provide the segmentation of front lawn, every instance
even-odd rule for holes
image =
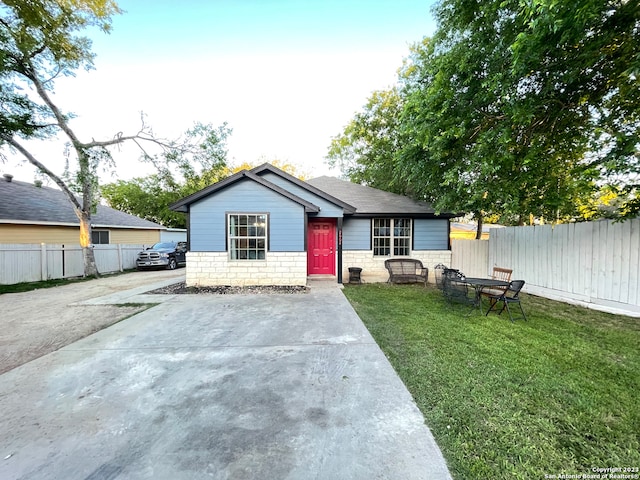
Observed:
[[[454,479],[544,479],[562,475],[597,475],[596,469],[614,468],[631,469],[630,475],[639,475],[640,462],[640,319],[607,314],[523,294],[522,304],[529,320],[511,323],[507,314],[485,316],[464,306],[449,306],[436,288],[407,285],[371,284],[345,287],[344,292],[412,394],[444,454]]]

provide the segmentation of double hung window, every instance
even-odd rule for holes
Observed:
[[[266,257],[267,243],[267,214],[228,214],[228,240],[230,260],[264,260]]]
[[[373,252],[374,256],[409,256],[411,245],[411,228],[412,226],[411,219],[405,218],[382,218],[378,219],[373,219]]]

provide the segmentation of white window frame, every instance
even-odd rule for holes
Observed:
[[[227,242],[229,258],[232,261],[265,261],[268,249],[268,213],[227,213]]]
[[[373,218],[371,223],[372,229],[372,247],[374,256],[399,257],[411,256],[413,221],[411,218]],[[397,225],[402,221],[408,222],[408,226]],[[401,247],[407,253],[397,253]],[[401,229],[406,229],[403,233]],[[405,246],[400,244],[405,242]],[[408,232],[405,231],[408,227]]]

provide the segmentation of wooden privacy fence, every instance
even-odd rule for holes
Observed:
[[[571,224],[512,227],[492,230],[489,241],[470,241],[460,240],[452,242],[452,267],[460,269],[468,275],[487,275],[495,265],[513,269],[512,279],[526,280],[525,291],[536,295],[618,313],[640,316],[640,218],[618,223],[608,220]]]
[[[0,284],[11,284],[44,280],[77,277],[83,276],[84,271],[81,245],[40,244],[0,244]],[[145,245],[111,244],[107,245],[94,245],[94,252],[99,273],[106,273],[135,268],[137,253],[145,248]]]

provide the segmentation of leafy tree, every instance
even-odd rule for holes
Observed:
[[[168,207],[171,203],[202,189],[228,176],[226,141],[231,132],[226,123],[218,127],[197,123],[192,129],[188,130],[181,141],[170,144],[171,148],[160,155],[146,158],[156,173],[149,176],[126,181],[122,180],[102,186],[101,193],[111,207],[173,228],[186,228],[186,219],[182,213],[171,211]]]
[[[402,107],[402,98],[397,87],[388,90],[374,91],[361,111],[356,113],[354,117],[345,128],[343,133],[333,138],[326,158],[331,166],[338,166],[344,175],[354,182],[401,194],[407,193],[407,183],[397,182],[393,175],[395,156],[399,149],[399,124]]]
[[[577,209],[581,219],[587,221],[595,220],[601,218],[605,218],[619,220],[629,216],[627,210],[634,199],[629,197],[624,190],[610,185],[605,185],[596,192],[591,198],[585,199],[581,199],[577,206]]]
[[[70,126],[71,114],[63,111],[55,102],[52,94],[55,80],[63,76],[72,76],[79,68],[92,69],[94,56],[91,50],[91,40],[77,33],[88,27],[96,27],[106,33],[110,32],[112,16],[122,12],[113,0],[4,0],[0,7],[0,146],[19,152],[28,161],[53,180],[67,196],[80,220],[80,241],[83,251],[85,275],[94,276],[98,274],[91,244],[91,213],[99,164],[110,161],[111,157],[107,147],[129,140],[151,140],[150,132],[144,124],[138,133],[128,136],[118,134],[111,139],[82,141]],[[67,138],[77,164],[66,182],[32,154],[25,141],[31,139],[47,139],[59,134]],[[83,194],[79,200],[75,195],[71,183],[75,183]]]
[[[404,185],[413,196],[431,201],[438,210],[473,212],[480,224],[484,215],[497,215],[506,223],[522,223],[531,216],[561,220],[581,217],[578,209],[607,183],[621,192],[621,212],[632,216],[640,210],[636,178],[639,171],[640,53],[638,45],[640,10],[637,3],[624,0],[578,0],[574,2],[503,0],[442,0],[434,10],[439,26],[433,38],[416,44],[400,75],[399,93],[402,112],[389,124],[397,127],[378,162],[372,161],[368,150],[381,138],[375,123],[362,122],[372,111],[368,104],[363,114],[358,114],[330,150],[356,169],[347,170],[356,182],[380,171],[389,173],[391,187]]]
[[[484,2],[480,10],[478,3],[462,0],[444,0],[436,10],[439,29],[424,56],[418,59],[413,84],[409,86],[402,124],[407,146],[401,154],[401,177],[422,187],[422,192],[440,206],[468,209],[477,214],[498,213],[516,223],[530,215],[558,219],[575,216],[578,200],[593,195],[598,180],[617,174],[637,171],[639,97],[637,83],[638,47],[638,7],[631,2],[615,2],[580,0],[576,2],[496,0]]]
[[[160,175],[155,174],[150,176],[135,178],[129,181],[121,180],[101,186],[101,192],[102,196],[112,208],[158,223],[171,228],[186,228],[186,220],[183,214],[170,211],[167,206],[183,197],[175,185],[167,185]]]

